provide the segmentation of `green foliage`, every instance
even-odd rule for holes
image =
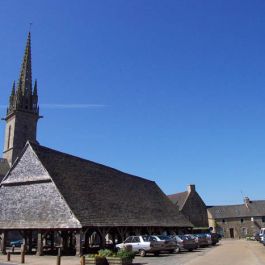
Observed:
[[[135,255],[135,253],[131,251],[129,251],[125,249],[121,249],[116,253],[108,249],[102,249],[98,251],[98,254],[90,254],[85,257],[91,258],[95,258],[99,257],[103,258],[110,257],[117,257],[125,259],[134,259]]]
[[[112,251],[108,249],[102,249],[98,251],[98,255],[102,257],[110,257],[114,255],[113,251]]]
[[[101,259],[105,257],[98,255],[100,254],[89,254],[84,257],[88,258]]]
[[[134,259],[135,255],[135,253],[131,251],[129,251],[125,249],[120,249],[117,253],[117,257],[129,259]]]

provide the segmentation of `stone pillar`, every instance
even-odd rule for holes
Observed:
[[[7,231],[6,233],[5,231],[1,233],[1,246],[0,244],[1,252],[2,254],[6,254],[6,243]]]
[[[41,256],[43,255],[43,243],[42,232],[40,231],[38,231],[37,240],[37,251],[36,255]]]

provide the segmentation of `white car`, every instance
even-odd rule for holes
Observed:
[[[132,251],[136,253],[140,253],[138,254],[143,257],[147,254],[145,253],[154,253],[155,255],[159,255],[159,252],[164,249],[164,242],[159,242],[152,236],[144,235],[146,236],[131,236],[126,239],[123,243],[119,244],[116,245],[116,249],[121,249],[129,245],[132,247]]]

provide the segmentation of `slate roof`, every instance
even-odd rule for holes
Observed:
[[[2,181],[0,191],[0,199],[7,196],[9,200],[9,206],[0,206],[0,212],[4,210],[9,211],[5,217],[0,217],[0,226],[6,227],[6,220],[14,219],[12,212],[9,208],[16,204],[16,211],[18,211],[18,218],[26,218],[28,226],[37,226],[38,221],[43,221],[42,227],[54,227],[57,220],[60,227],[66,227],[68,218],[63,212],[67,212],[68,216],[72,218],[69,227],[108,226],[134,226],[138,227],[142,226],[157,227],[192,227],[192,225],[182,214],[177,212],[175,206],[153,181],[127,174],[112,168],[32,143],[27,143],[24,151],[24,155],[17,161],[6,178]],[[29,218],[19,214],[25,209],[25,203],[29,212]],[[41,191],[39,197],[35,195],[30,200],[29,192],[37,192]],[[52,201],[54,197],[56,202],[61,204],[57,212],[56,204],[49,203],[48,199]],[[36,187],[24,193],[19,185],[29,188],[29,187]],[[20,197],[26,196],[29,199],[22,199],[24,203],[20,204]],[[42,205],[44,214],[35,209],[41,207]],[[39,203],[42,197],[43,195],[45,198],[40,206]],[[19,221],[14,226],[21,226]],[[65,203],[61,202],[59,197],[61,197]],[[45,207],[45,202],[49,205]],[[59,219],[55,216],[59,214]],[[55,222],[51,222],[53,218]]]
[[[265,200],[255,200],[257,201],[252,201],[246,205],[245,204],[235,205],[215,206],[208,206],[208,210],[211,214],[214,219],[236,218],[249,217],[265,216]]]
[[[188,191],[184,191],[186,192],[175,193],[177,194],[168,195],[168,197],[172,202],[178,206],[180,211],[181,211],[184,205],[186,200],[187,200],[189,194]]]

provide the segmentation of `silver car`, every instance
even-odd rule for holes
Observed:
[[[159,242],[152,236],[145,235],[143,236],[129,236],[123,243],[115,245],[117,249],[121,249],[129,245],[132,247],[132,251],[136,253],[140,253],[138,254],[143,257],[147,254],[145,253],[154,253],[155,255],[159,255],[159,252],[164,249],[163,248],[164,242]]]

